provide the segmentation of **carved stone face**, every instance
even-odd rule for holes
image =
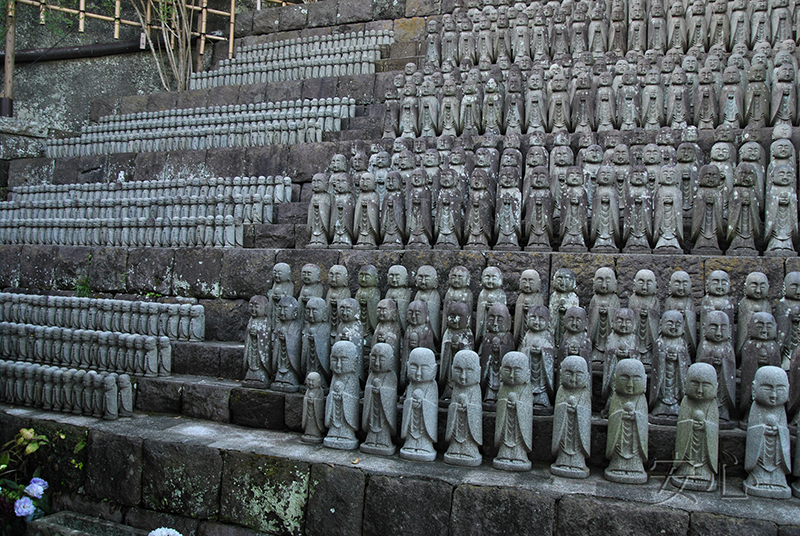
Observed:
[[[526,317],[526,327],[530,330],[536,332],[540,332],[548,329],[550,324],[549,317],[549,311],[543,306],[535,306],[528,309]]]
[[[593,289],[596,294],[612,294],[616,292],[617,286],[616,278],[614,272],[610,268],[604,267],[596,271],[593,281]]]
[[[407,286],[408,282],[408,276],[406,268],[398,265],[394,265],[389,268],[388,275],[387,274],[389,286],[395,288]]]
[[[745,283],[745,293],[748,298],[755,299],[762,299],[767,297],[769,289],[769,286],[767,278],[763,273],[757,272],[751,272],[747,277]]]
[[[483,287],[488,290],[494,290],[500,288],[502,285],[502,276],[500,270],[495,267],[488,267],[482,272],[482,276],[481,281]]]
[[[330,268],[328,275],[328,279],[331,287],[343,287],[347,286],[348,282],[348,276],[347,271],[345,267],[341,265],[335,265]]]
[[[788,186],[793,182],[794,178],[794,171],[791,166],[782,165],[776,167],[774,174],[774,184],[781,186]]]
[[[623,359],[618,364],[615,373],[615,389],[617,393],[629,396],[634,396],[643,394],[646,386],[646,378],[643,364],[639,361],[634,359]]]
[[[537,270],[526,270],[521,273],[519,284],[520,292],[528,294],[540,292],[541,288],[541,280]]]
[[[787,140],[782,140],[774,144],[773,149],[773,154],[776,158],[781,159],[786,159],[792,156],[793,149],[793,145]]]
[[[435,380],[436,368],[435,356],[432,350],[425,348],[416,348],[410,352],[407,366],[408,370],[407,374],[409,379],[415,382],[427,382]]]
[[[510,315],[505,305],[501,304],[495,304],[490,307],[487,313],[487,330],[492,333],[502,333],[508,331],[510,323]]]
[[[338,304],[338,316],[340,321],[344,323],[355,321],[358,309],[359,309],[358,303],[353,299],[343,299]]]
[[[565,293],[566,292],[575,292],[576,284],[575,274],[570,270],[562,268],[556,271],[554,279],[554,287],[557,292]]]
[[[706,339],[712,342],[719,343],[730,339],[730,333],[729,318],[723,311],[712,311],[707,315],[704,330]]]
[[[502,358],[501,373],[501,380],[503,384],[513,386],[527,384],[530,380],[530,366],[528,363],[528,358],[524,353],[518,352],[509,352]]]
[[[634,281],[634,291],[637,295],[646,296],[654,295],[657,290],[657,285],[655,276],[651,270],[640,270],[636,275]]]
[[[321,322],[325,320],[325,311],[326,303],[320,298],[310,298],[305,306],[304,313],[306,322],[312,324]]]
[[[730,288],[730,279],[727,273],[720,270],[716,270],[711,273],[707,282],[706,287],[707,293],[713,296],[724,296],[729,294]]]
[[[583,333],[586,329],[586,314],[581,308],[575,307],[570,307],[565,314],[564,321],[566,330],[572,333]]]
[[[411,177],[411,182],[414,187],[423,187],[425,184],[424,171],[420,168],[418,168],[412,172]]]
[[[318,193],[325,192],[326,186],[326,182],[324,174],[318,173],[312,177],[312,188],[313,192]]]
[[[787,402],[789,393],[788,389],[789,387],[787,376],[785,371],[778,367],[770,366],[766,366],[758,369],[756,372],[753,383],[753,393],[755,401],[761,405],[772,407],[782,406]]]
[[[457,385],[464,387],[478,384],[480,380],[480,364],[478,354],[469,350],[462,350],[454,354],[451,377]]]
[[[695,363],[689,367],[686,380],[686,395],[693,400],[711,400],[716,397],[718,388],[716,371],[709,363]]]
[[[321,376],[315,372],[310,372],[306,378],[305,383],[307,390],[317,389],[321,387]]]
[[[468,317],[467,305],[462,302],[455,302],[449,305],[446,319],[448,328],[452,330],[461,330],[465,328]]]
[[[279,263],[274,266],[273,271],[273,279],[274,283],[281,283],[290,281],[291,275],[291,269],[289,265],[285,263]]]
[[[340,374],[351,373],[355,371],[356,354],[357,350],[354,344],[348,341],[339,341],[331,348],[330,361],[331,369],[334,374]]]
[[[562,363],[560,370],[561,385],[568,389],[578,389],[586,386],[588,377],[588,368],[585,360],[577,356],[568,356]]]
[[[296,300],[292,297],[288,296],[284,296],[279,302],[277,306],[278,315],[281,321],[288,321],[296,319],[298,315],[298,305]]]
[[[377,315],[379,322],[389,322],[395,320],[396,314],[396,305],[394,301],[390,299],[384,299],[379,302],[377,306]]]
[[[771,314],[763,312],[758,312],[751,317],[748,329],[748,335],[755,339],[762,340],[773,340],[776,338],[777,332],[776,322]]]
[[[654,144],[649,144],[645,146],[643,153],[643,160],[645,164],[657,164],[661,162],[661,153],[658,146]]]
[[[301,278],[304,284],[308,285],[318,283],[320,282],[320,270],[318,266],[310,263],[303,266],[301,270]]]
[[[787,299],[794,300],[800,300],[800,272],[791,272],[784,278],[784,295]]]
[[[377,281],[376,279],[377,271],[371,270],[365,267],[360,270],[359,275],[359,287],[373,287],[377,286]]]
[[[423,302],[415,301],[411,302],[407,310],[407,319],[408,323],[414,326],[420,326],[425,324],[428,320],[427,306]]]
[[[393,369],[393,351],[390,345],[386,343],[376,343],[373,347],[370,353],[370,370],[373,372],[387,372]]]
[[[432,290],[438,285],[436,272],[434,268],[430,266],[421,266],[416,275],[416,285],[419,290]]]
[[[330,166],[332,172],[336,173],[337,172],[346,172],[346,159],[344,155],[340,154],[335,154],[332,158]]]
[[[469,283],[469,272],[465,268],[461,267],[455,267],[450,271],[449,278],[449,285],[451,288],[458,289],[465,288]]]
[[[268,303],[266,299],[262,296],[253,296],[250,300],[248,305],[249,313],[251,317],[262,317],[266,316]]]
[[[374,191],[375,187],[375,178],[373,174],[369,173],[363,173],[360,179],[359,185],[362,193],[368,193]]]
[[[614,316],[613,321],[613,331],[621,335],[626,335],[633,332],[634,322],[634,315],[632,310],[628,309],[619,309]]]
[[[678,311],[666,311],[662,317],[661,322],[661,333],[666,337],[673,338],[677,338],[682,336],[684,332],[684,319],[682,314]]]
[[[456,183],[456,177],[455,172],[452,168],[448,168],[440,171],[440,187],[447,189],[455,187]]]

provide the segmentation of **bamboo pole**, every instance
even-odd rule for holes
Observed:
[[[85,28],[85,0],[80,0],[79,5],[80,14],[79,15],[79,32],[84,34]]]
[[[15,53],[15,33],[16,31],[15,0],[9,0],[6,16],[5,54],[4,65],[4,78],[3,97],[0,103],[0,116],[13,117],[13,87],[14,75]]]

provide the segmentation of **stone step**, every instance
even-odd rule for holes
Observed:
[[[261,533],[288,535],[339,534],[373,536],[449,534],[586,535],[629,533],[640,535],[739,534],[745,529],[754,534],[796,534],[800,523],[799,499],[780,501],[743,496],[740,477],[730,475],[730,465],[723,465],[724,486],[719,493],[686,492],[671,488],[664,482],[671,455],[668,439],[659,429],[651,434],[651,455],[657,461],[647,484],[634,486],[604,481],[601,466],[592,466],[592,473],[585,481],[552,477],[545,462],[536,455],[533,470],[522,474],[494,470],[488,457],[479,468],[448,466],[440,460],[422,463],[302,444],[298,433],[260,430],[169,415],[136,414],[130,419],[108,422],[27,409],[0,407],[0,438],[4,441],[22,426],[34,426],[37,432],[53,435],[59,430],[58,448],[36,452],[34,462],[46,464],[55,510],[70,510],[147,530],[166,525],[186,534],[252,536]],[[604,433],[599,424],[593,442],[604,442]],[[536,421],[534,436],[549,435]],[[79,442],[87,446],[77,453],[72,451]]]
[[[66,534],[70,536],[146,536],[149,531],[73,512],[63,511],[31,522],[28,526],[26,536],[48,536]]]

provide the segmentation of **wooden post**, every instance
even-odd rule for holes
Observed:
[[[4,81],[3,96],[0,100],[0,116],[7,117],[13,117],[13,85],[15,58],[15,31],[16,21],[15,12],[16,0],[9,0],[6,16],[6,27],[7,29],[5,41]]]

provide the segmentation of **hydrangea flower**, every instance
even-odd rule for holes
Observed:
[[[41,486],[42,490],[46,490],[50,487],[49,486],[48,482],[43,479],[36,477],[35,477],[31,479],[30,484],[35,484]]]
[[[30,497],[22,497],[15,502],[14,507],[14,512],[17,517],[26,517],[33,514],[35,510],[35,507]]]
[[[150,532],[147,536],[182,536],[181,533],[171,528],[161,527]]]
[[[41,499],[44,493],[42,486],[36,483],[32,483],[24,488],[24,493],[29,496],[35,499]]]

